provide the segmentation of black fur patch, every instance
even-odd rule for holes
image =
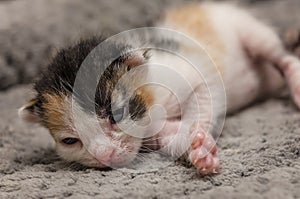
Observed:
[[[79,69],[82,63],[88,54],[100,43],[105,39],[101,38],[97,38],[95,37],[90,39],[81,41],[77,44],[64,49],[60,50],[52,61],[47,68],[36,82],[34,88],[39,94],[46,93],[50,93],[63,94],[67,95],[68,93],[72,93],[72,89],[76,76],[77,72]]]
[[[135,95],[132,97],[131,98],[129,102],[129,111],[130,115],[133,120],[138,120],[138,119],[143,117],[146,111],[146,107],[144,103],[140,103],[144,101],[143,100],[140,95]]]
[[[106,41],[105,39],[100,37],[98,38],[94,37],[94,38],[83,40],[76,44],[60,51],[52,61],[45,72],[41,76],[35,84],[34,88],[37,92],[37,99],[40,101],[39,106],[42,113],[43,96],[45,94],[55,94],[63,96],[70,96],[74,93],[75,98],[74,98],[83,109],[88,112],[95,112],[101,117],[111,117],[111,94],[120,77],[127,71],[128,67],[123,64],[126,59],[126,52],[131,47],[127,45],[117,45],[113,43],[106,43],[105,48],[95,48],[99,44]],[[132,118],[137,119],[143,116],[146,111],[146,104],[140,96],[132,96],[129,103],[129,111]],[[83,65],[88,66],[83,69],[79,68]],[[75,80],[76,78],[76,89],[74,89]],[[80,79],[77,75],[80,70]],[[89,59],[85,58],[90,55]],[[100,76],[101,72],[104,75]]]

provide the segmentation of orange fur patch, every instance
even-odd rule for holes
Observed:
[[[222,73],[223,72],[222,65],[222,58],[225,53],[225,48],[221,40],[213,26],[213,22],[210,19],[209,12],[208,8],[205,7],[198,4],[191,4],[184,6],[180,6],[167,11],[165,14],[165,18],[164,20],[167,25],[171,25],[171,28],[178,30],[187,34],[192,37],[203,45],[217,66],[219,71]],[[193,49],[183,48],[186,52],[193,51]]]
[[[140,95],[146,104],[147,109],[148,109],[153,105],[154,101],[154,97],[153,93],[152,93],[150,88],[146,86],[143,86],[136,90],[137,95]]]
[[[54,133],[66,128],[67,124],[66,123],[67,116],[66,114],[68,109],[66,101],[62,96],[55,94],[45,94],[43,97],[45,98],[45,102],[43,105],[43,109],[45,110],[44,115],[44,122],[45,126],[49,129],[52,135],[54,135]]]

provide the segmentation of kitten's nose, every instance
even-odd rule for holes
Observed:
[[[113,155],[115,151],[115,148],[111,147],[106,147],[104,151],[98,152],[98,154],[96,154],[96,159],[100,161],[102,163],[107,165],[107,166],[111,163]]]

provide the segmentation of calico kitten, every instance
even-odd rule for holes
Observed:
[[[186,157],[201,173],[215,172],[219,167],[219,161],[214,137],[214,128],[210,128],[218,125],[217,118],[222,112],[223,108],[230,113],[238,110],[252,103],[262,97],[271,96],[284,87],[286,80],[296,104],[300,107],[300,62],[298,58],[290,54],[284,47],[280,39],[272,29],[259,21],[241,9],[227,4],[217,3],[204,3],[198,4],[183,5],[166,11],[161,19],[157,21],[156,26],[175,30],[185,34],[201,44],[215,62],[217,71],[208,70],[204,77],[214,84],[216,74],[221,75],[226,90],[226,102],[220,101],[220,105],[213,114],[211,100],[206,94],[210,92],[205,86],[205,80],[196,75],[196,71],[185,62],[172,56],[165,51],[148,48],[134,50],[135,39],[117,43],[108,43],[105,49],[100,48],[98,53],[111,58],[110,51],[122,55],[107,64],[104,60],[97,62],[97,70],[92,69],[88,75],[98,80],[94,93],[89,90],[94,82],[86,82],[78,95],[74,90],[75,81],[81,66],[85,59],[105,38],[98,38],[86,39],[71,47],[61,50],[35,84],[36,95],[33,99],[20,109],[20,116],[24,119],[31,122],[37,122],[49,129],[56,143],[58,154],[65,160],[78,162],[84,165],[93,167],[122,166],[131,162],[136,156],[142,147],[158,150],[165,147],[164,152],[171,156],[178,155],[178,149],[187,142]],[[138,131],[139,135],[133,134],[134,128],[129,129],[129,133],[123,131],[118,124],[128,120],[147,124],[151,110],[155,104],[165,108],[166,114],[163,118],[164,123],[155,135],[147,136],[153,131],[155,124]],[[185,54],[188,58],[207,59],[206,55],[196,52],[194,48],[171,37],[166,39],[155,35],[149,45],[162,45],[173,51]],[[171,73],[165,72],[165,68],[158,69],[150,66],[159,62],[180,74],[191,82],[191,90],[186,89]],[[152,81],[162,80],[169,83],[176,90],[175,94],[160,86],[140,86],[143,80]],[[179,137],[177,132],[181,125],[186,125],[184,118],[189,114],[194,116],[193,124],[189,124],[188,129]],[[100,137],[87,136],[83,141],[76,126],[84,133],[94,135],[98,133]],[[75,108],[80,116],[75,124],[71,109]],[[144,65],[144,73],[136,72],[140,65]],[[151,117],[152,122],[157,123],[162,117]],[[200,105],[191,97],[194,93],[200,101]],[[131,80],[120,81],[128,73]],[[200,64],[203,70],[209,67],[204,64]],[[217,91],[212,90],[212,95],[218,95]],[[103,75],[99,77],[100,70]],[[91,113],[96,114],[94,118]],[[101,128],[97,127],[99,123]]]

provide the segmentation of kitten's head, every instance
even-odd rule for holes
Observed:
[[[87,84],[80,94],[74,93],[74,83],[80,67],[84,60],[88,55],[103,39],[93,38],[93,39],[81,41],[76,45],[60,51],[53,60],[46,70],[35,84],[36,96],[19,110],[19,115],[26,121],[39,123],[48,128],[55,141],[58,154],[64,159],[71,162],[77,162],[87,166],[97,167],[116,166],[121,166],[128,163],[135,158],[142,143],[142,138],[129,134],[120,128],[118,124],[127,121],[146,121],[149,109],[153,102],[153,97],[150,91],[145,87],[139,87],[135,84],[146,76],[130,74],[130,81],[118,81],[128,73],[138,66],[147,62],[148,57],[146,51],[125,52],[128,46],[112,44],[109,48],[113,51],[122,53],[121,55],[108,65],[103,74],[99,79],[95,93],[91,95],[89,92],[89,84]],[[96,64],[103,68],[105,64],[100,61]],[[95,70],[91,69],[90,75],[95,77]],[[132,92],[131,97],[127,97],[127,92]],[[106,54],[109,49],[104,49]],[[131,88],[137,88],[133,92]],[[78,126],[80,129],[80,135],[78,131]]]

